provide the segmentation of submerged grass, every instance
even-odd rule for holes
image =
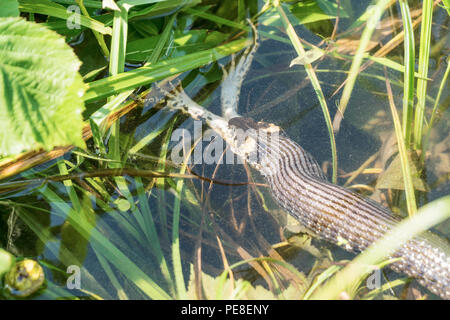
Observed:
[[[413,114],[414,100],[414,93],[415,95],[414,87],[415,79],[414,75],[415,71],[415,55],[414,34],[408,1],[400,0],[400,5],[405,38],[404,43],[404,70],[403,113],[403,119],[402,123],[403,129],[403,138],[407,149],[410,149],[412,127],[411,126]]]
[[[376,4],[368,8],[365,14],[367,15],[367,22],[363,32],[353,59],[352,60],[352,64],[350,68],[348,77],[342,93],[338,108],[339,112],[335,118],[333,124],[335,132],[339,130],[341,121],[350,99],[359,71],[367,46],[376,27],[379,22],[386,7],[392,0],[378,0]]]
[[[411,169],[409,163],[409,157],[407,151],[407,144],[406,137],[401,133],[405,133],[401,126],[400,119],[398,115],[393,96],[392,91],[386,70],[385,69],[386,87],[388,95],[389,104],[393,120],[398,149],[399,154],[401,163],[402,173],[404,185],[405,194],[407,203],[407,207],[409,216],[412,216],[416,213],[417,209],[413,183],[412,178]],[[405,124],[410,126],[410,121]]]
[[[414,129],[414,145],[415,149],[420,150],[422,147],[423,131],[423,127],[425,123],[425,111],[427,88],[428,82],[422,78],[428,76],[428,72],[430,59],[429,59],[431,44],[431,30],[432,24],[433,4],[433,0],[424,0],[422,6],[422,15],[423,15],[420,34],[419,61],[418,71],[421,74],[421,78],[417,79],[417,102],[415,114]]]
[[[96,229],[95,226],[85,219],[76,218],[69,213],[75,211],[53,191],[48,186],[40,192],[47,200],[55,205],[55,209],[53,213],[63,219],[67,219],[70,224],[86,239],[89,239],[91,244],[96,248],[105,256],[109,263],[111,263],[134,284],[152,299],[168,299],[171,297],[138,267],[119,249],[115,246]]]
[[[337,184],[337,152],[335,139],[330,116],[326,100],[322,90],[318,79],[314,69],[310,63],[305,63],[304,66],[318,99],[321,106],[324,118],[327,126],[330,142],[332,152],[332,182]],[[301,42],[288,18],[285,13],[278,0],[272,2],[280,15],[282,21],[285,26],[287,35],[288,35],[299,57],[305,57],[306,53]]]

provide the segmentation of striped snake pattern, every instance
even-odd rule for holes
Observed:
[[[248,153],[243,157],[263,174],[268,182],[273,196],[283,208],[299,221],[311,232],[319,237],[344,247],[347,251],[356,252],[361,252],[395,226],[400,221],[393,216],[391,212],[379,204],[356,193],[327,181],[320,167],[313,157],[299,145],[279,132],[272,138],[274,125],[269,125],[246,118],[239,117],[229,120],[229,126],[250,132],[249,138],[256,141],[257,156],[250,157]],[[438,242],[433,239],[431,234],[425,234],[406,243],[391,258],[402,258],[389,266],[394,270],[415,278],[424,286],[444,299],[450,299],[450,251],[447,243]],[[238,150],[242,143],[234,147]],[[267,132],[268,127],[273,129]]]
[[[225,76],[222,85],[221,99],[222,105],[222,117],[212,113],[190,99],[182,89],[175,89],[175,94],[162,89],[167,97],[167,108],[180,110],[195,119],[202,119],[226,141],[234,153],[244,159],[264,176],[268,182],[273,196],[284,209],[312,233],[335,244],[342,246],[348,251],[361,252],[395,226],[399,221],[390,211],[379,204],[347,189],[328,182],[320,167],[312,156],[301,147],[281,133],[279,127],[239,116],[237,112],[240,87],[249,68],[258,45],[256,28],[249,22],[254,32],[254,45],[252,49],[247,49],[237,65],[233,61],[229,72],[224,71]],[[402,258],[389,266],[394,270],[418,279],[419,283],[444,299],[450,299],[450,249],[447,242],[433,238],[432,233],[426,233],[409,241],[393,254],[392,258]]]

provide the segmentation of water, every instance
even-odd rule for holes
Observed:
[[[213,184],[201,179],[185,179],[180,198],[176,194],[181,188],[178,179],[155,179],[126,174],[122,180],[111,177],[94,178],[74,181],[81,211],[69,210],[78,207],[62,182],[49,182],[42,186],[13,191],[1,197],[1,246],[16,255],[37,258],[44,266],[48,286],[33,298],[75,297],[116,299],[121,298],[144,299],[156,296],[153,290],[135,284],[142,274],[158,285],[169,296],[175,296],[175,279],[173,268],[177,260],[174,241],[179,240],[182,274],[190,298],[196,298],[193,283],[195,268],[201,268],[210,299],[216,283],[211,277],[216,277],[228,266],[240,261],[258,257],[283,259],[296,267],[309,282],[318,271],[331,265],[328,252],[336,262],[354,257],[341,249],[318,240],[303,246],[285,243],[299,228],[275,203],[266,187],[259,185],[230,185],[252,181],[261,184],[266,183],[258,173],[241,164],[201,164],[190,166],[193,173],[225,184]],[[302,66],[288,67],[296,55],[291,45],[264,38],[240,93],[239,113],[259,121],[266,121],[280,126],[291,139],[297,142],[313,155],[331,178],[331,152],[327,130],[319,104]],[[340,175],[356,170],[364,161],[379,152],[369,168],[387,169],[393,148],[388,142],[394,132],[384,82],[372,76],[385,76],[381,66],[374,65],[361,74],[357,81],[340,130],[336,137]],[[194,135],[194,121],[178,113],[159,109],[154,101],[125,115],[121,120],[121,148],[125,151],[156,128],[164,128],[163,132],[135,154],[122,154],[126,168],[145,170],[163,170],[163,164],[158,161],[174,131],[182,128]],[[449,173],[448,124],[448,94],[443,92],[440,120],[431,132],[429,153],[426,158],[426,182],[431,190],[418,196],[419,206],[450,193],[449,179],[438,179]],[[216,64],[184,74],[180,77],[188,95],[215,113],[220,113],[220,88],[221,68]],[[339,60],[329,56],[314,64],[333,119],[341,93],[331,96],[346,76],[341,70],[348,70],[351,60]],[[448,34],[443,34],[448,17],[441,8],[433,30],[433,45],[440,43],[439,49],[431,57],[430,74],[434,80],[429,83],[429,97],[434,100],[445,70],[442,60],[449,52]],[[358,191],[405,213],[404,197],[397,192],[373,191],[378,174],[367,174],[357,178],[352,184],[366,184],[369,188]],[[236,278],[241,278],[269,290],[267,273],[253,264],[245,264],[233,270]],[[69,152],[63,158],[79,167],[74,172],[87,172],[106,169],[108,162],[88,158]],[[283,288],[295,283],[295,293],[282,292],[287,298],[300,298],[303,288],[286,269],[277,268],[277,275]],[[54,161],[23,173],[18,179],[58,174]],[[295,27],[298,34],[304,40],[317,44],[321,39],[315,32],[321,31],[319,22],[309,28],[302,26]],[[401,107],[402,87],[394,85],[404,77],[399,72],[388,70],[397,107]],[[66,271],[69,266],[79,267],[81,288],[69,289],[74,273]],[[173,237],[173,220],[179,206],[179,239]],[[399,47],[389,57],[402,62],[402,51]],[[166,161],[166,171],[179,172],[179,166]],[[366,7],[353,7],[350,17],[357,17]],[[342,19],[339,26],[343,29],[351,24],[351,19]],[[448,230],[448,222],[436,227],[443,234]],[[176,141],[168,144],[167,160]],[[259,32],[274,30],[260,25]],[[88,153],[96,154],[91,144]],[[344,184],[346,179],[341,177],[338,184]],[[219,62],[227,65],[229,57]],[[392,36],[380,40],[385,44]],[[203,151],[209,144],[203,141]],[[328,28],[326,20],[321,27]]]

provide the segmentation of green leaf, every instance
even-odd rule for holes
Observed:
[[[130,210],[131,206],[130,202],[128,200],[121,198],[119,198],[115,200],[114,203],[121,212],[128,212],[126,211]]]
[[[112,0],[103,0],[102,3],[102,7],[105,9],[109,9],[115,11],[120,11],[120,9],[116,3]]]
[[[271,300],[275,300],[276,297],[270,290],[266,289],[260,285],[253,287],[250,282],[240,279],[233,281],[227,278],[223,287],[223,294],[222,299],[231,300],[252,300],[256,299]],[[205,299],[216,299],[216,291],[221,281],[220,276],[214,277],[202,272],[200,274],[202,286],[202,291]],[[194,269],[192,264],[190,273],[191,277],[188,286],[187,295],[188,299],[198,299],[196,293]],[[298,297],[298,292],[293,292],[294,286],[290,285],[285,292],[290,296],[285,299]]]
[[[378,189],[390,189],[403,190],[405,189],[403,179],[400,157],[397,155],[386,170],[379,176],[376,187]],[[414,153],[410,152],[408,157],[408,161],[411,169],[412,181],[414,189],[425,192],[429,191],[429,188],[423,179],[420,178],[418,172],[418,161],[417,157],[413,157]]]
[[[147,20],[141,20],[139,21],[134,21],[129,25],[131,30],[131,28],[134,28],[137,32],[137,33],[143,37],[149,37],[158,35],[159,31],[158,27],[157,26],[154,22]]]
[[[311,23],[326,20],[335,19],[337,14],[337,7],[336,3],[332,3],[325,1],[315,1],[307,0],[309,1],[304,1],[291,5],[284,3],[281,4],[288,17],[290,22],[295,26],[295,25]],[[264,25],[271,26],[282,27],[283,25],[275,8],[271,8],[264,13],[262,17],[262,21]],[[339,14],[341,18],[348,18],[348,14],[341,6]]]
[[[165,0],[121,0],[120,2],[119,0],[119,5],[126,7],[126,6],[130,8],[136,6],[142,5],[145,4],[149,4],[153,3],[167,1]]]
[[[2,3],[0,13],[0,17],[15,17],[19,16],[19,13],[18,4],[17,0],[2,0]]]
[[[321,49],[317,47],[313,47],[313,49],[306,51],[305,54],[299,56],[292,60],[289,67],[291,67],[294,65],[303,65],[310,64],[319,59],[325,54],[324,50]]]
[[[450,0],[443,0],[443,3],[444,7],[449,15],[450,15]]]
[[[242,279],[231,280],[230,278],[222,279],[223,274],[215,277],[202,272],[196,275],[201,278],[201,282],[203,298],[209,300],[213,299],[234,300],[275,300],[281,298],[288,300],[299,299],[303,294],[302,290],[296,285],[292,283],[285,288],[282,293],[278,295],[260,285],[253,286],[249,281]],[[195,275],[194,267],[191,263],[190,268],[190,279],[188,284],[187,297],[189,299],[198,299],[196,292]]]
[[[297,3],[291,6],[291,11],[303,24],[308,23],[320,21],[324,20],[335,19],[337,15],[337,4],[329,1],[315,1],[310,0]],[[348,18],[348,15],[342,6],[340,10],[339,14],[340,18]]]
[[[5,250],[0,248],[0,280],[4,273],[8,272],[14,263],[15,261],[15,257],[11,254]]]
[[[153,6],[145,7],[141,10],[135,11],[130,12],[129,19],[130,20],[136,17],[144,16],[148,18],[157,16],[162,15],[166,15],[173,10],[178,8],[185,7],[193,6],[199,4],[202,0],[169,0],[165,1],[161,1],[154,4]]]
[[[85,88],[81,77],[77,72],[81,64],[72,50],[65,42],[63,37],[38,24],[29,22],[19,18],[0,18],[0,25],[0,78],[0,125],[2,129],[0,133],[0,155],[9,155],[40,148],[49,150],[56,146],[73,145],[81,147],[85,146],[82,136],[82,112],[84,108],[82,97]]]
[[[96,252],[101,252],[101,255],[122,274],[139,288],[152,299],[170,299],[170,296],[161,288],[131,260],[109,239],[104,236],[98,229],[93,227],[91,222],[86,219],[75,219],[73,215],[66,215],[73,209],[66,203],[55,193],[49,188],[42,188],[41,191],[46,200],[54,205],[55,210],[54,214],[60,218],[65,219],[85,238],[88,239]]]
[[[226,38],[225,34],[218,32],[209,32],[205,29],[200,30],[191,30],[187,32],[175,32],[173,44],[170,45],[172,50],[171,57],[183,56],[191,53],[200,52],[198,51],[209,49],[221,43]],[[127,44],[127,52],[126,56],[127,60],[140,61],[144,61],[147,57],[151,55],[155,48],[160,36],[160,35],[132,41]],[[164,50],[168,49],[166,46]]]
[[[87,17],[67,10],[65,7],[47,0],[19,0],[20,6],[20,12],[36,13],[58,18],[66,20],[66,24],[70,29],[70,25],[79,22],[80,26],[84,26],[91,29],[106,35],[112,35],[112,29],[109,27],[107,27],[102,23],[92,18]]]
[[[153,65],[141,67],[133,70],[115,75],[107,78],[94,81],[88,84],[88,88],[84,97],[86,103],[96,100],[131,89],[163,79],[175,74],[194,69],[205,65],[215,61],[240,50],[252,42],[246,39],[241,39],[214,48],[193,53],[185,56],[172,58],[167,60],[157,62]]]

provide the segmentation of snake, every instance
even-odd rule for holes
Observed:
[[[259,171],[266,179],[272,194],[280,206],[296,219],[310,232],[320,238],[341,246],[349,252],[362,252],[397,225],[401,221],[382,205],[351,190],[329,182],[313,156],[285,135],[277,126],[263,122],[255,122],[252,118],[236,117],[229,120],[229,125],[246,133],[246,137],[240,139],[235,148],[245,148],[249,140],[254,141],[252,151],[244,154],[245,160]],[[427,232],[403,244],[391,257],[399,260],[389,265],[391,269],[417,279],[419,283],[444,299],[450,299],[450,251],[448,243],[429,232]]]
[[[349,252],[362,252],[401,222],[388,208],[351,190],[329,182],[314,157],[286,135],[277,125],[265,122],[257,122],[251,118],[238,115],[239,93],[244,77],[248,71],[258,45],[256,28],[250,23],[254,32],[254,46],[247,48],[238,64],[232,56],[230,71],[224,70],[224,78],[222,82],[221,101],[222,116],[216,115],[193,101],[182,88],[177,88],[172,85],[172,90],[167,90],[160,86],[155,86],[164,92],[168,108],[181,111],[194,119],[203,121],[219,135],[235,153],[261,174],[267,182],[274,198],[285,211],[299,221],[308,232],[331,243],[339,245]],[[428,231],[408,241],[392,254],[393,262],[388,265],[392,270],[417,279],[419,283],[435,294],[446,300],[450,300],[450,247],[447,241]]]
[[[295,142],[287,137],[277,125],[264,122],[257,122],[250,118],[238,116],[227,120],[208,111],[191,100],[183,90],[175,94],[166,93],[171,97],[168,103],[169,108],[182,110],[193,118],[205,120],[227,143],[233,152],[242,158],[266,179],[273,197],[283,209],[301,223],[306,230],[320,238],[341,246],[349,252],[362,252],[401,222],[390,210],[378,203],[351,190],[329,182],[319,165],[312,155]],[[450,248],[447,241],[430,232],[426,232],[402,245],[391,258],[399,260],[388,265],[391,269],[417,279],[420,284],[444,299],[450,299]]]

